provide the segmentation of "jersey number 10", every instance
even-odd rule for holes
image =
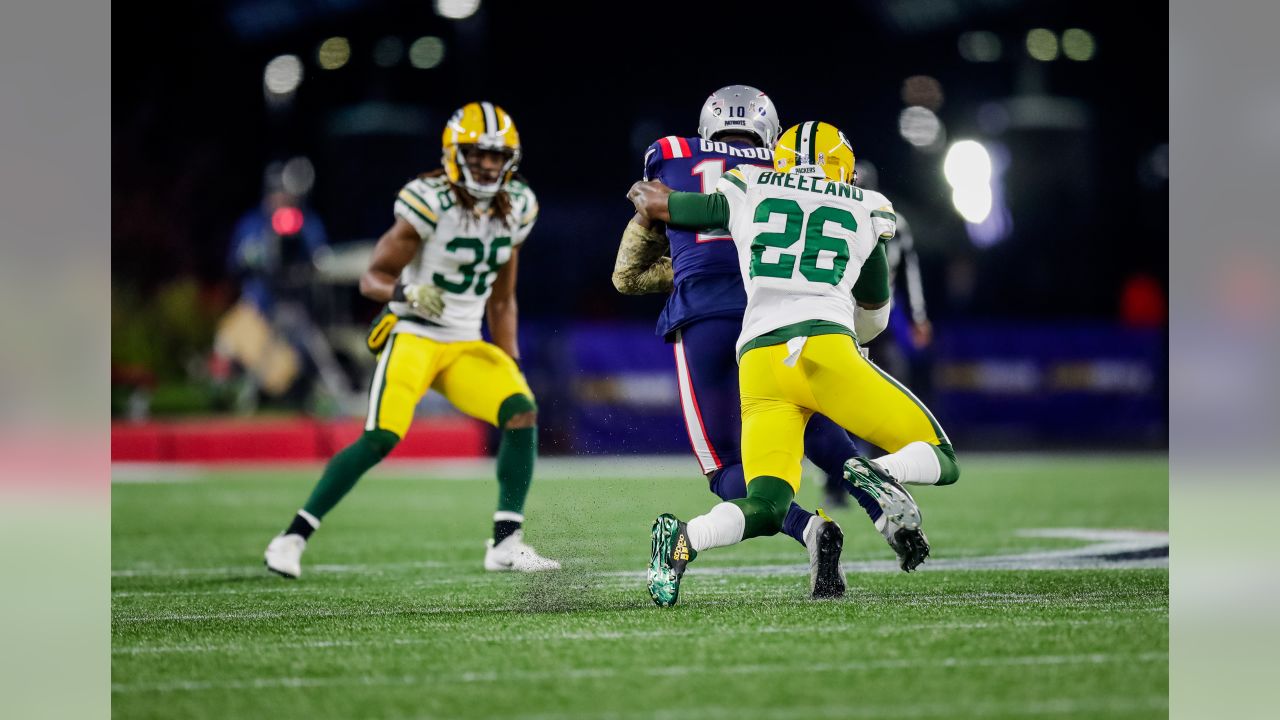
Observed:
[[[803,229],[804,243],[799,259],[799,271],[807,281],[837,285],[844,276],[850,255],[848,241],[822,234],[827,221],[833,222],[855,234],[859,225],[854,216],[845,209],[826,206],[818,207],[807,216],[795,200],[781,198],[766,198],[756,208],[753,220],[758,223],[768,222],[776,215],[782,215],[787,219],[782,232],[762,232],[756,235],[751,244],[752,257],[750,271],[751,277],[792,278],[798,260],[795,254],[782,253],[771,263],[762,259],[766,248],[788,249],[799,240]],[[834,253],[831,268],[818,267],[819,255],[823,249]]]

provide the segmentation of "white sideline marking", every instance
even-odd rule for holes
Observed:
[[[1083,547],[1005,555],[929,559],[919,571],[952,570],[1043,570],[1168,568],[1168,556],[1107,560],[1108,555],[1145,552],[1169,547],[1168,532],[1156,531],[1073,528],[1020,529],[1016,534],[1026,537],[1076,539],[1091,542]],[[113,570],[112,577],[260,576],[264,572],[254,565],[207,568],[136,568]],[[464,562],[421,561],[417,562],[378,564],[330,564],[308,565],[307,572],[323,573],[377,574],[388,570],[401,569],[460,567]],[[808,567],[802,564],[767,564],[761,565],[689,568],[688,574],[694,576],[760,575],[807,575]],[[842,562],[842,566],[848,573],[901,572],[895,561]],[[603,578],[632,578],[645,576],[645,571],[610,571],[593,574]]]
[[[167,645],[149,645],[113,648],[112,655],[197,654],[254,651],[326,649],[336,647],[362,647],[434,645],[440,643],[438,637],[405,637],[381,638],[374,640],[317,640],[246,645],[240,643]],[[1057,627],[1076,627],[1094,625],[1117,625],[1131,623],[1130,618],[1092,618],[1088,619],[1035,620],[994,623],[984,622],[948,622],[907,624],[869,628],[863,623],[824,624],[822,630],[826,636],[842,632],[874,633],[879,638],[924,631],[1005,630],[1014,628]],[[566,641],[626,641],[672,637],[688,637],[688,630],[631,630],[561,633],[543,632],[496,635],[466,635],[465,641],[502,644],[559,642]],[[762,626],[749,628],[705,628],[704,634],[717,637],[804,632],[807,628],[795,626]],[[454,624],[432,624],[432,634],[471,630]]]
[[[541,671],[467,672],[426,676],[298,677],[283,677],[220,681],[185,680],[155,683],[112,683],[112,693],[149,692],[186,692],[211,690],[297,688],[321,686],[443,685],[456,683],[535,682],[594,679],[641,675],[656,677],[703,677],[716,674],[741,675],[784,673],[794,669],[793,664],[769,663],[712,668],[704,666],[676,666],[641,669],[577,668]],[[936,659],[893,659],[832,663],[814,663],[806,666],[808,672],[849,672],[881,670],[986,667],[1015,667],[1160,662],[1168,662],[1166,651],[1122,655],[1106,653],[1066,655],[1039,655],[1004,657],[952,657]]]
[[[588,455],[539,457],[536,474],[537,482],[564,480],[594,480],[623,477],[645,477],[657,479],[685,478],[704,483],[696,458],[688,453],[669,455]],[[258,472],[269,476],[282,471],[314,471],[318,475],[323,464],[318,461],[220,463],[154,463],[112,462],[112,484],[202,482],[226,479],[226,472]],[[413,460],[389,459],[370,472],[370,478],[403,478],[429,480],[493,480],[494,460],[490,458],[463,459]],[[1063,453],[1000,452],[996,453],[963,453],[964,462],[993,466],[999,469],[1030,462],[1052,462],[1060,458],[1076,463],[1108,462],[1130,459],[1138,460],[1167,459],[1165,454],[1139,453],[1121,453],[1101,455]],[[806,462],[804,476],[807,481],[815,477],[812,466]]]

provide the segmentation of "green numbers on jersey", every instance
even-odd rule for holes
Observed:
[[[445,247],[451,253],[469,255],[469,261],[459,266],[458,273],[462,276],[461,280],[455,281],[440,273],[433,274],[433,282],[447,292],[462,294],[473,288],[476,295],[485,295],[501,264],[498,258],[501,248],[510,247],[512,242],[510,237],[495,237],[489,248],[487,262],[485,258],[485,247],[482,239],[469,237],[454,237]],[[480,274],[475,271],[482,262],[486,262],[489,270]]]
[[[790,279],[794,275],[797,258],[795,254],[781,253],[774,262],[767,262],[762,258],[767,248],[788,249],[799,240],[803,229],[804,242],[799,261],[799,271],[807,281],[837,285],[844,276],[850,255],[847,240],[823,235],[825,222],[835,222],[851,232],[857,232],[857,221],[851,213],[841,208],[820,206],[806,217],[796,200],[782,198],[767,198],[757,205],[753,218],[755,222],[769,222],[775,214],[787,218],[782,232],[760,232],[751,243],[752,259],[749,275]],[[823,249],[833,253],[832,268],[818,267],[818,258]]]

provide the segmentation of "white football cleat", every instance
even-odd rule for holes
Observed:
[[[561,569],[561,564],[554,560],[541,556],[530,546],[523,542],[523,529],[517,529],[500,543],[495,545],[491,537],[487,542],[487,549],[484,561],[484,570],[493,572],[504,571],[535,572]]]
[[[264,554],[264,562],[268,570],[286,578],[295,579],[301,576],[301,567],[300,560],[307,543],[306,539],[297,534],[287,534],[283,533],[272,539]]]
[[[810,564],[810,585],[811,597],[817,599],[842,597],[845,593],[847,585],[846,577],[840,565],[840,558],[843,542],[843,534],[841,528],[820,509],[811,519],[803,532],[805,545],[809,552]]]

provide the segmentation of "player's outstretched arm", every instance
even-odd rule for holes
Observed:
[[[659,181],[641,181],[633,184],[629,191],[627,196],[633,203],[640,217],[652,221],[666,222],[670,220],[667,198],[672,194],[672,189]]]
[[[673,287],[673,277],[672,260],[667,254],[669,250],[669,242],[661,226],[651,227],[652,223],[638,213],[628,224],[620,244],[612,277],[615,288],[622,294],[633,295],[671,291]]]
[[[360,277],[360,294],[376,302],[385,303],[395,299],[397,282],[403,269],[411,262],[418,252],[422,241],[416,229],[408,222],[398,217],[394,225],[383,234],[375,246],[368,270]]]
[[[492,342],[518,362],[520,358],[517,338],[518,320],[518,309],[515,294],[519,249],[514,247],[509,261],[499,270],[486,306],[486,316]]]

